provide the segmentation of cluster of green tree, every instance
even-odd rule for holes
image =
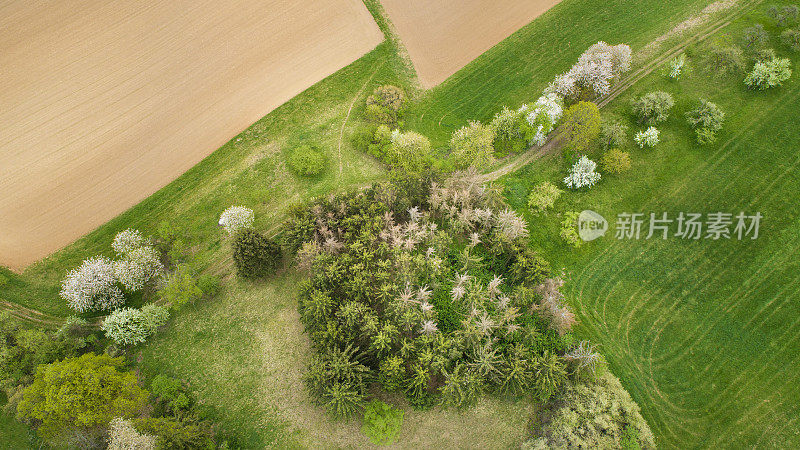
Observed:
[[[435,158],[430,141],[424,136],[413,131],[403,130],[403,114],[407,100],[402,90],[394,86],[380,86],[368,97],[363,118],[365,123],[352,134],[352,142],[355,148],[366,152],[381,160],[393,170],[402,172],[406,176],[425,176],[432,171],[450,172],[470,168],[482,169],[488,167],[495,158],[522,151],[535,144],[542,145],[547,135],[555,126],[561,115],[561,99],[554,95],[542,96],[533,106],[523,105],[515,110],[504,107],[488,124],[473,121],[453,133],[447,150],[448,158]]]
[[[595,380],[580,384],[571,384],[566,387],[561,398],[537,414],[534,426],[534,437],[523,444],[522,448],[528,450],[542,450],[556,448],[608,449],[612,448],[635,449],[655,449],[654,437],[648,425],[641,415],[639,408],[622,386],[618,379],[607,371]]]
[[[193,257],[181,238],[182,234],[166,221],[159,226],[156,237],[140,238],[146,242],[150,242],[158,253],[163,273],[159,274],[158,278],[148,282],[142,296],[145,305],[140,308],[121,307],[113,310],[103,321],[101,328],[109,339],[121,346],[141,344],[167,322],[170,310],[175,311],[187,304],[192,303],[202,298],[215,295],[219,289],[219,279],[211,275],[199,274]],[[124,236],[132,232],[141,236],[137,230],[125,230],[117,235],[113,244],[118,247]]]
[[[717,40],[706,50],[705,65],[709,71],[720,76],[740,76],[750,67],[743,82],[751,89],[762,90],[778,87],[792,76],[791,63],[788,58],[781,58],[772,46],[772,35],[761,22],[743,30],[740,40],[735,43],[728,40]],[[772,6],[766,10],[766,14],[772,21],[773,28],[779,35],[782,47],[789,51],[796,52],[800,51],[800,32],[797,28],[800,8],[796,5],[787,5],[782,7]]]
[[[497,392],[511,396],[534,395],[543,402],[553,398],[569,381],[592,375],[598,355],[585,345],[586,352],[577,352],[570,331],[575,316],[565,307],[558,280],[549,278],[549,265],[526,245],[526,221],[503,206],[499,192],[482,186],[474,173],[461,173],[441,183],[431,183],[416,197],[423,200],[410,207],[404,191],[391,184],[377,184],[368,189],[314,202],[293,211],[283,238],[290,248],[297,251],[298,264],[310,274],[302,284],[299,305],[301,319],[314,347],[314,358],[304,379],[317,400],[336,416],[349,416],[364,406],[371,385],[377,384],[387,390],[403,392],[414,407],[425,407],[437,403],[456,406],[470,405],[486,392]]]
[[[40,445],[62,448],[171,448],[178,449],[215,448],[226,443],[219,437],[208,411],[198,405],[191,391],[179,381],[158,374],[150,385],[150,393],[141,387],[142,382],[130,368],[123,357],[115,357],[105,352],[115,352],[114,346],[90,329],[82,319],[70,319],[56,332],[22,328],[6,315],[0,317],[0,383],[5,399],[3,408],[5,413],[16,417],[36,430]],[[129,447],[110,445],[125,441]],[[125,422],[111,426],[116,419]]]

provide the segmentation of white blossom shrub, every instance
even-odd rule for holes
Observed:
[[[137,229],[127,229],[117,233],[117,234],[112,242],[112,249],[120,256],[124,256],[146,245],[147,243],[143,235]]]
[[[155,436],[139,433],[134,427],[130,421],[120,418],[113,418],[109,424],[109,437],[108,450],[155,450],[157,440]]]
[[[569,174],[563,180],[566,186],[570,188],[577,189],[584,187],[591,187],[601,180],[601,174],[596,171],[597,165],[594,161],[590,160],[586,156],[582,156],[572,167]]]
[[[69,272],[63,281],[60,296],[67,301],[70,307],[79,312],[84,312],[96,310],[111,310],[121,306],[124,302],[123,293],[118,286],[113,263],[110,259],[103,257],[94,257],[84,261],[81,266]]]
[[[145,284],[161,275],[164,271],[164,267],[161,261],[157,250],[148,246],[143,246],[128,253],[121,259],[113,263],[116,278],[128,291],[133,292],[137,291],[143,288]]]
[[[527,237],[528,233],[527,224],[523,217],[519,215],[514,211],[507,209],[505,211],[499,212],[495,215],[496,227],[496,231],[499,237],[505,241],[510,242],[520,238]]]
[[[774,58],[768,61],[760,61],[755,64],[753,69],[747,76],[744,81],[749,88],[759,90],[764,90],[780,86],[785,81],[789,79],[792,75],[791,62],[788,58]]]
[[[243,206],[232,206],[223,211],[218,222],[230,235],[241,229],[252,227],[254,222],[254,211]]]
[[[104,319],[101,328],[109,339],[120,345],[135,345],[145,342],[146,338],[153,334],[161,325],[165,324],[169,317],[169,313],[167,309],[154,304],[147,304],[140,310],[133,308],[124,308],[116,310]]]
[[[634,135],[634,140],[640,148],[653,147],[661,141],[659,139],[660,133],[658,129],[654,127],[649,127],[648,129],[638,132]]]
[[[612,83],[618,79],[621,74],[630,70],[631,64],[631,48],[624,44],[613,46],[601,41],[592,46],[580,56],[577,63],[567,72],[557,76],[547,89],[547,93],[556,93],[565,98],[577,99],[587,95],[603,96],[609,93]]]
[[[537,99],[533,106],[523,105],[519,110],[526,113],[526,118],[528,122],[536,131],[531,143],[541,146],[545,143],[547,135],[551,132],[563,115],[563,101],[557,93],[552,92],[544,95]]]
[[[674,58],[670,61],[668,70],[667,77],[672,79],[677,80],[681,75],[686,62],[686,55],[682,54]]]

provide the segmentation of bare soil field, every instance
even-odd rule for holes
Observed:
[[[64,246],[128,209],[180,175],[241,131],[290,98],[374,48],[384,37],[360,0],[318,0],[310,3],[287,0],[231,0],[226,2],[175,0],[116,2],[92,0],[57,2],[26,0],[13,0],[0,3],[0,198],[0,264],[19,270]]]
[[[428,88],[438,85],[465,65],[561,1],[559,0],[381,0],[385,10],[401,38],[416,69],[422,86]]]

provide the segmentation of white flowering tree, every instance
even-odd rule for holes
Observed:
[[[116,343],[120,345],[134,345],[142,343],[160,327],[165,324],[169,317],[169,313],[166,308],[153,304],[149,304],[144,306],[141,310],[133,308],[127,308],[117,309],[105,318],[101,326],[107,337],[111,339]]]
[[[572,167],[568,176],[564,178],[564,182],[567,187],[575,189],[594,186],[601,178],[601,174],[596,171],[597,164],[583,155]]]
[[[114,262],[114,269],[117,280],[129,291],[134,292],[143,288],[145,284],[161,275],[164,271],[164,267],[161,261],[157,250],[148,246],[143,246],[128,253],[121,259]]]
[[[229,234],[232,234],[239,230],[252,227],[254,222],[254,211],[243,206],[232,206],[223,211],[218,222]]]
[[[790,60],[786,58],[772,58],[771,60],[765,61],[760,61],[755,64],[752,71],[747,76],[744,81],[749,88],[759,90],[764,90],[780,86],[785,81],[791,77],[792,73]]]
[[[547,136],[553,129],[563,115],[563,101],[557,93],[551,92],[545,94],[538,99],[533,106],[524,105],[519,109],[525,112],[527,121],[535,129],[535,134],[530,142],[540,146],[544,144]]]
[[[110,310],[120,307],[124,302],[123,293],[118,286],[113,263],[110,259],[103,257],[95,257],[84,261],[81,266],[69,272],[63,281],[60,296],[66,300],[71,308],[79,312],[84,312],[98,310]]]
[[[117,233],[117,234],[112,242],[112,249],[120,256],[124,256],[148,244],[141,232],[135,229],[127,229]]]
[[[634,136],[634,140],[640,148],[653,147],[660,142],[660,133],[658,129],[654,127],[650,127],[647,129],[639,132]]]
[[[120,418],[114,418],[109,422],[108,439],[108,450],[155,450],[157,447],[157,439],[155,436],[139,433],[134,427],[130,421]]]
[[[613,83],[619,79],[620,75],[630,70],[631,64],[631,50],[629,46],[624,44],[613,46],[601,41],[588,48],[580,57],[577,63],[567,72],[556,77],[547,90],[548,93],[556,93],[565,98],[576,99],[593,96],[603,96],[608,94]]]
[[[523,217],[522,217],[514,211],[507,209],[505,211],[499,212],[495,215],[496,227],[496,231],[499,237],[507,242],[511,242],[519,238],[527,237],[528,233],[527,224]]]
[[[680,55],[672,59],[669,64],[667,75],[667,77],[676,80],[681,76],[684,67],[686,62],[686,58],[685,54],[680,54]]]
[[[129,292],[134,292],[143,288],[146,283],[161,275],[164,271],[164,267],[160,260],[159,252],[152,247],[139,230],[127,229],[118,233],[112,243],[112,247],[121,258],[113,263],[116,278]]]

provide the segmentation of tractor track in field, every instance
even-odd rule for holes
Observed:
[[[629,74],[618,82],[607,95],[597,100],[598,107],[603,108],[616,98],[645,77],[649,75],[666,62],[680,54],[690,45],[704,40],[724,28],[743,15],[752,8],[763,2],[763,0],[748,0],[737,6],[732,8],[730,12],[706,25],[691,36],[651,59],[635,71]],[[491,182],[520,169],[536,160],[553,153],[561,146],[563,129],[557,127],[542,146],[532,147],[526,152],[509,159],[503,166],[481,176],[482,181]],[[65,318],[51,315],[11,302],[0,300],[0,313],[6,312],[13,317],[34,325],[52,329],[58,328],[64,322]],[[213,265],[209,270],[216,274],[223,274],[223,269],[232,266],[232,257]],[[88,319],[88,326],[94,329],[99,328],[102,317]],[[274,232],[280,225],[272,226],[270,231]],[[362,93],[360,90],[356,98]]]

